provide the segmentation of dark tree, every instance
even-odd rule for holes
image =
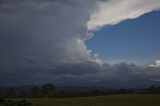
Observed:
[[[56,86],[50,83],[43,85],[42,90],[44,97],[49,98],[49,97],[53,97],[54,95],[55,87]]]
[[[0,104],[6,101],[5,100],[4,98],[0,98]]]
[[[34,87],[30,90],[32,98],[33,97],[39,97],[40,95],[40,88],[36,86]]]
[[[16,89],[12,87],[10,88],[6,91],[6,97],[11,98],[15,98],[17,95]]]

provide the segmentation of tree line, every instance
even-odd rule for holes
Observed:
[[[73,90],[68,91],[55,89],[56,88],[54,84],[49,83],[41,86],[35,86],[30,89],[31,90],[26,90],[20,91],[22,90],[17,90],[16,88],[12,87],[10,87],[2,91],[0,91],[0,98],[67,98],[78,97],[95,96],[109,95],[122,94],[160,94],[160,86],[153,86],[143,89],[136,89],[132,90],[124,89],[114,89],[98,90],[94,89],[85,91],[71,91]]]

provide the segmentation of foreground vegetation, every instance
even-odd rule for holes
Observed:
[[[26,90],[16,89],[13,87],[11,87],[0,90],[0,106],[160,106],[160,86],[153,86],[148,88],[140,89],[113,89],[108,89],[100,90],[92,89],[84,91],[79,91],[69,90],[71,91],[55,89],[55,85],[54,85],[50,83],[42,86],[36,86],[30,89]],[[27,99],[22,99],[25,98]]]
[[[25,99],[20,100],[6,99],[0,98],[0,106],[32,106],[32,103],[28,101]]]
[[[35,106],[160,106],[160,95],[141,94],[123,94],[121,95],[116,95],[100,96],[90,97],[72,98],[40,98],[32,98],[26,99],[31,102],[32,102],[32,105]],[[17,101],[20,99],[16,99]]]

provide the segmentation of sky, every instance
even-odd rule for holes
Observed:
[[[99,53],[101,57],[104,61],[108,61],[112,63],[118,63],[122,62],[133,63],[139,65],[148,65],[154,62],[154,60],[159,58],[160,50],[160,41],[159,43],[160,37],[160,29],[159,31],[160,25],[160,20],[159,22],[160,16],[160,12],[158,11],[153,11],[155,12],[148,13],[138,18],[129,20],[126,20],[116,25],[110,26],[105,26],[101,29],[95,32],[94,33],[94,37],[87,41],[86,42],[87,47],[91,49],[94,53],[92,54]]]
[[[159,32],[160,0],[154,0],[150,1],[146,0],[89,0],[25,0],[1,0],[0,3],[0,68],[0,85],[2,86],[23,85],[42,84],[50,82],[56,85],[95,86],[122,87],[133,87],[146,86],[160,84],[160,58],[159,54],[160,50],[159,48],[160,30]]]

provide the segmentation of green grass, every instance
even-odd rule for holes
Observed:
[[[128,95],[118,95],[104,96],[90,97],[74,98],[55,99],[51,98],[45,98],[47,99],[42,98],[32,99],[27,99],[33,103],[33,106],[160,106],[160,95],[140,95],[132,94],[130,95],[126,94]]]

